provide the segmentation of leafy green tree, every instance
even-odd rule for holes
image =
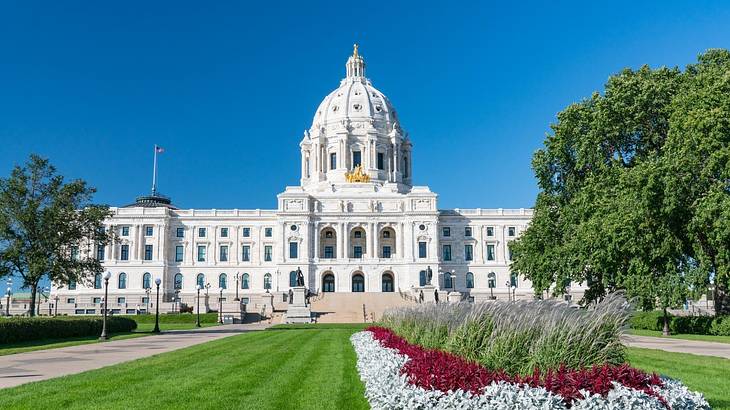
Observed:
[[[677,69],[643,67],[635,71],[627,69],[608,79],[604,94],[594,93],[590,98],[569,106],[559,114],[545,145],[533,158],[533,167],[540,187],[533,220],[523,235],[512,245],[514,260],[512,267],[531,280],[536,292],[550,291],[561,294],[569,281],[586,283],[589,287],[585,299],[590,302],[614,290],[624,290],[644,308],[671,308],[680,306],[688,296],[696,296],[714,279],[718,312],[730,307],[726,289],[729,277],[730,211],[730,92],[730,54],[725,50],[712,50],[699,57],[699,63],[682,72]]]
[[[104,230],[103,222],[110,214],[106,206],[93,205],[89,202],[95,190],[80,179],[65,183],[63,176],[57,174],[55,169],[48,160],[32,154],[26,166],[16,166],[8,179],[0,179],[0,276],[17,275],[23,279],[22,287],[31,289],[31,307],[35,305],[39,283],[45,278],[60,284],[74,282],[89,283],[94,274],[103,271],[101,262],[96,259],[93,250],[98,246],[104,246],[112,240],[112,236]],[[35,309],[30,308],[31,315],[35,315]]]

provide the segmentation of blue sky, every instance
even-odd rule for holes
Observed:
[[[687,65],[706,48],[730,46],[730,2],[588,2],[502,3],[354,2],[38,2],[0,2],[0,175],[4,175],[34,152],[50,158],[65,176],[85,179],[98,189],[97,202],[123,206],[150,189],[152,147],[156,142],[167,150],[160,158],[159,188],[183,208],[274,208],[276,194],[299,181],[299,142],[322,98],[338,85],[354,41],[359,43],[374,85],[390,97],[414,143],[413,167],[415,184],[431,186],[440,196],[440,207],[532,207],[537,190],[529,162],[560,110],[602,88],[609,75],[626,67]]]

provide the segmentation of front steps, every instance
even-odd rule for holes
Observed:
[[[378,321],[387,308],[402,306],[410,306],[416,303],[405,299],[398,293],[363,292],[343,293],[336,293],[323,293],[311,299],[311,309],[314,320],[319,323],[360,323]],[[363,305],[365,305],[365,314],[363,314]]]

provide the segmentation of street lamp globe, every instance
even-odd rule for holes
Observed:
[[[156,278],[155,281],[155,283],[158,287],[161,283],[161,279],[160,278]]]
[[[104,276],[105,281],[106,280],[109,280],[111,278],[112,274],[110,271],[107,271]]]

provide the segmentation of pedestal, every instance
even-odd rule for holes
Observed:
[[[425,285],[419,289],[418,299],[422,301],[424,303],[432,302],[436,302],[436,298],[435,293],[436,289],[434,285]],[[423,295],[423,299],[421,299],[421,291]]]
[[[454,291],[448,294],[447,298],[449,303],[457,303],[461,302],[462,298],[462,293]]]
[[[306,303],[306,288],[302,286],[303,287],[296,287],[292,288],[292,298],[288,306],[286,316],[286,323],[311,323],[312,320],[310,307]]]

